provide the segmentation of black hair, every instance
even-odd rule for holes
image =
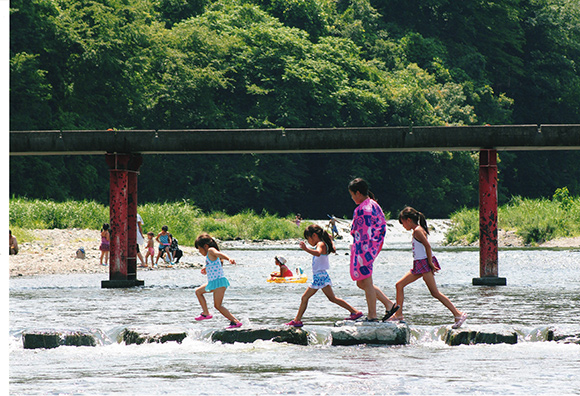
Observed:
[[[399,221],[402,225],[402,219],[410,219],[423,228],[428,235],[429,233],[428,226],[424,214],[411,207],[407,206],[401,211],[399,215]]]
[[[354,178],[349,184],[348,188],[352,193],[360,192],[362,196],[367,196],[376,201],[377,201],[373,193],[369,190],[369,186],[368,184],[364,179],[360,178]]]
[[[194,244],[195,248],[202,248],[206,245],[207,245],[214,248],[218,250],[220,250],[215,239],[211,237],[208,233],[201,233],[196,239]]]
[[[307,239],[314,234],[318,235],[318,236],[327,246],[327,255],[336,251],[333,241],[328,232],[323,229],[317,225],[309,225],[304,231],[304,237]]]
[[[101,231],[108,231],[109,229],[109,223],[103,223],[103,225]]]

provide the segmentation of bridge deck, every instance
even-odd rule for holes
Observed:
[[[345,128],[223,130],[134,130],[112,131],[95,130],[83,131],[10,131],[10,155],[78,155],[116,153],[162,154],[167,153],[184,154],[189,153],[198,154],[231,153],[235,154],[252,153],[367,152],[432,151],[470,151],[483,149],[506,150],[580,150],[580,124],[564,125],[467,126],[433,127],[391,127]]]

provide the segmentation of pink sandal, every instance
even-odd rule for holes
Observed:
[[[210,319],[213,317],[211,314],[205,315],[202,313],[201,315],[195,318],[196,321],[200,321]]]
[[[303,325],[304,324],[300,321],[297,321],[293,320],[284,324],[288,326],[298,327],[302,327]]]
[[[456,322],[452,325],[452,329],[456,329],[460,328],[467,318],[467,313],[463,313],[461,316],[457,317],[455,317]]]
[[[358,313],[353,313],[348,317],[343,320],[351,320],[353,321],[358,319],[363,316],[363,312],[359,311]]]
[[[232,321],[231,323],[230,321],[230,325],[226,328],[229,329],[238,328],[242,326],[242,322],[237,322],[237,323]]]

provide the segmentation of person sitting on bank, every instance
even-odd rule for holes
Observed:
[[[275,264],[279,266],[279,272],[275,272],[271,273],[271,277],[292,277],[293,275],[292,271],[286,266],[287,261],[284,257],[280,256],[276,256],[275,259]]]

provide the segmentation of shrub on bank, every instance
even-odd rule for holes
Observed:
[[[231,216],[221,212],[206,214],[188,201],[176,202],[178,203],[146,204],[138,206],[138,211],[144,222],[143,232],[153,231],[157,236],[163,225],[167,225],[171,233],[185,246],[193,246],[196,237],[202,232],[207,232],[220,240],[243,239],[263,239],[278,240],[303,237],[304,226],[299,227],[293,222],[294,215],[283,218],[265,212],[258,214],[250,210]],[[18,229],[21,243],[27,239],[22,239],[22,235],[28,235],[21,230],[42,229],[59,229],[76,228],[100,230],[103,223],[110,222],[109,207],[90,201],[76,201],[56,202],[44,200],[31,200],[24,198],[11,198],[9,205],[9,217],[10,227]]]
[[[534,244],[561,237],[573,237],[580,236],[580,197],[565,196],[563,200],[560,193],[551,200],[545,198],[537,199],[532,199],[517,197],[513,197],[509,203],[498,208],[498,227],[505,230],[515,230],[517,235],[521,236],[525,244]],[[464,241],[470,243],[479,239],[479,209],[469,209],[465,208],[451,215],[452,226],[446,237],[447,243],[451,244]]]

